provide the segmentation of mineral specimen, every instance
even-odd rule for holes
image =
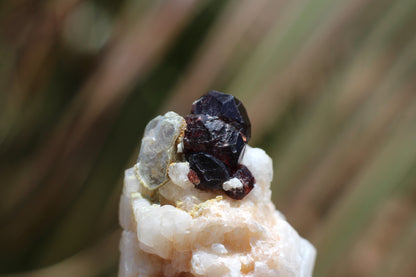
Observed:
[[[202,152],[198,152],[189,156],[188,160],[192,171],[194,171],[197,175],[198,179],[191,180],[197,188],[205,190],[222,190],[222,183],[229,179],[230,177],[228,170],[225,165],[218,159],[211,155]]]
[[[254,186],[255,180],[249,169],[245,166],[243,165],[239,165],[239,167],[232,176],[233,179],[240,181],[241,185],[239,186],[234,186],[228,189],[224,189],[226,194],[232,198],[237,199],[239,200],[243,198],[252,190]]]
[[[310,243],[298,235],[272,203],[270,186],[273,176],[272,160],[262,149],[245,146],[241,152],[237,164],[228,161],[209,147],[200,151],[187,150],[186,155],[181,154],[182,142],[185,120],[176,114],[170,112],[151,121],[146,128],[138,163],[132,168],[125,171],[124,186],[120,201],[120,223],[123,229],[120,244],[121,253],[119,271],[119,277],[177,277],[181,276],[274,277],[308,277],[312,275],[316,251]],[[229,124],[242,136],[250,138],[246,129],[248,117],[241,121],[224,116],[224,112],[219,113],[217,108],[211,110],[198,106],[200,102],[210,102],[215,101],[211,97],[201,99],[194,104],[193,111],[196,117],[214,117],[222,122],[221,128],[230,129]],[[241,116],[242,105],[236,105]],[[208,136],[204,130],[200,136]],[[196,145],[191,148],[196,149],[203,146]],[[235,122],[239,122],[239,127],[235,127]],[[197,133],[194,129],[186,131]]]
[[[133,168],[126,170],[123,191],[120,203],[120,222],[123,229],[120,245],[121,254],[119,272],[119,277],[157,277],[161,276],[172,277],[178,276],[237,277],[311,277],[316,253],[313,246],[299,235],[289,224],[281,213],[276,210],[271,200],[270,184],[273,173],[271,160],[262,149],[248,147],[241,163],[248,168],[256,179],[256,183],[252,191],[243,200],[235,200],[223,196],[215,191],[203,191],[195,188],[188,178],[189,166],[188,162],[179,162],[171,164],[168,171],[170,181],[158,188],[159,199],[153,201],[142,197],[146,189],[135,176]],[[228,182],[237,181],[232,178]]]
[[[230,95],[216,91],[211,91],[193,103],[192,107],[191,114],[203,114],[212,116],[216,116],[227,122],[230,122],[235,128],[241,132],[244,138],[245,142],[249,142],[251,135],[251,125],[246,111],[242,103],[236,98]]]
[[[215,156],[228,166],[230,167],[234,167],[238,166],[239,157],[245,145],[245,142],[240,132],[233,126],[225,122],[221,119],[215,116],[203,115],[189,115],[185,117],[187,126],[184,139],[184,152],[187,157],[193,153],[204,152]]]
[[[233,96],[215,91],[211,91],[193,103],[191,113],[185,117],[187,125],[183,141],[184,146],[183,150],[192,170],[190,177],[196,187],[205,190],[221,190],[223,182],[227,181],[231,175],[235,178],[239,179],[244,184],[244,188],[224,190],[229,197],[236,199],[241,199],[247,195],[253,187],[255,182],[254,178],[248,169],[241,170],[239,162],[247,142],[249,141],[251,132],[251,125],[245,109],[241,102]],[[199,177],[195,178],[195,173]]]
[[[155,189],[168,181],[167,171],[169,163],[173,162],[176,154],[176,146],[181,138],[181,134],[185,126],[185,122],[183,118],[174,112],[168,112],[163,116],[159,116],[149,122],[146,127],[141,146],[136,173],[141,180],[144,186],[149,189]]]

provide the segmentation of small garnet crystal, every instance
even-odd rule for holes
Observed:
[[[255,180],[248,168],[240,164],[240,160],[246,144],[249,140],[251,135],[251,125],[245,109],[241,102],[233,96],[223,93],[215,91],[211,91],[197,100],[193,103],[191,113],[185,117],[187,125],[183,141],[185,158],[189,161],[190,167],[189,179],[193,182],[196,188],[204,190],[222,190],[230,197],[234,199],[241,199],[251,191],[254,186]],[[236,178],[240,180],[243,187],[225,191],[222,187],[222,184],[231,178]]]

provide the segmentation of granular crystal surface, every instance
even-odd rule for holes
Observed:
[[[169,182],[157,189],[159,197],[150,199],[145,197],[146,189],[136,177],[133,169],[126,170],[123,190],[120,203],[120,223],[123,228],[120,244],[121,255],[120,260],[119,277],[174,277],[178,276],[217,277],[311,277],[316,253],[315,248],[298,234],[275,207],[271,201],[270,183],[273,176],[272,161],[262,149],[247,147],[241,164],[248,168],[257,182],[250,193],[240,201],[225,197],[216,191],[205,191],[195,188],[188,178],[190,168],[188,162],[175,162],[169,165]],[[230,187],[240,187],[239,183],[234,180]]]

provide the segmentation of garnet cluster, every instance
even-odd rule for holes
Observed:
[[[240,101],[231,95],[215,91],[211,91],[197,100],[193,103],[191,113],[185,117],[187,125],[183,141],[184,145],[184,154],[190,165],[189,178],[196,188],[203,190],[223,190],[228,196],[234,199],[241,199],[249,193],[253,188],[255,180],[248,168],[240,163],[245,147],[251,136],[251,125],[244,107]],[[224,191],[221,184],[232,178],[238,178],[244,186]]]

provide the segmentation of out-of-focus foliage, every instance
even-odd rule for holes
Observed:
[[[315,276],[414,276],[416,249],[416,0],[362,0],[230,0],[198,1],[194,0],[54,1],[2,1],[0,10],[0,273],[22,276],[115,276],[117,271],[119,231],[117,213],[124,169],[133,165],[145,124],[155,115],[173,110],[186,115],[193,100],[212,88],[234,94],[246,105],[253,125],[252,145],[264,148],[274,160],[273,201],[299,232],[318,248]]]

